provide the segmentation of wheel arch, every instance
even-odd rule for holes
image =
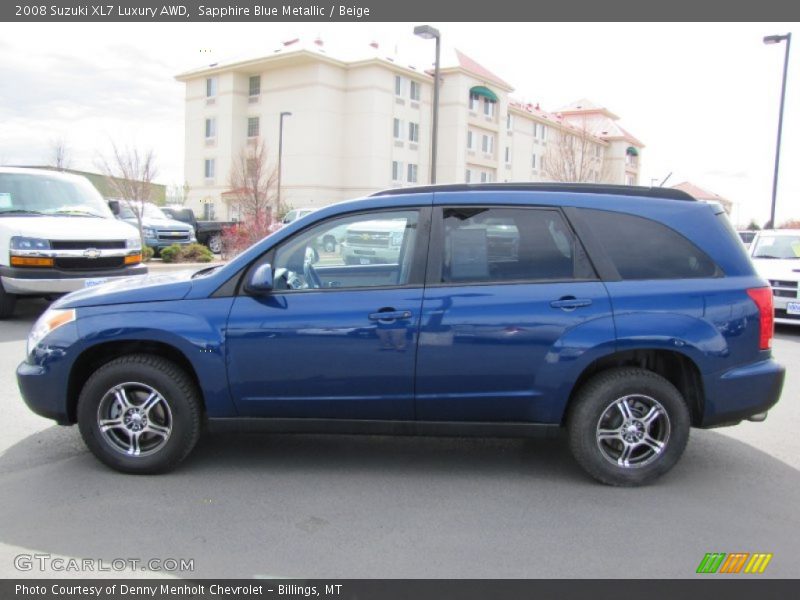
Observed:
[[[639,367],[660,375],[674,385],[682,395],[690,411],[692,426],[698,426],[702,423],[705,404],[705,391],[701,374],[697,364],[687,355],[678,351],[658,348],[639,348],[612,352],[596,359],[585,367],[572,386],[560,424],[565,424],[568,413],[579,390],[592,376],[609,369],[623,367]]]
[[[181,349],[167,343],[151,340],[144,340],[126,339],[99,343],[83,350],[72,365],[67,386],[67,415],[69,423],[75,423],[77,419],[77,405],[81,390],[88,379],[97,369],[117,358],[131,354],[150,354],[170,360],[183,369],[192,380],[199,395],[202,413],[205,417],[206,403],[204,392],[194,366]]]

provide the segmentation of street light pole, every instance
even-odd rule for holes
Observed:
[[[414,28],[414,34],[424,39],[435,39],[435,60],[432,128],[430,181],[431,185],[436,183],[437,163],[438,129],[439,103],[440,71],[441,34],[437,29],[428,25],[422,25]]]
[[[281,201],[281,187],[282,165],[283,132],[284,118],[293,114],[290,112],[285,111],[280,113],[279,124],[279,133],[278,156],[278,163],[277,170],[278,168],[277,181],[277,210],[280,211],[282,206]]]
[[[788,67],[791,37],[791,32],[784,35],[777,35],[765,36],[762,41],[766,44],[776,44],[784,41],[786,42],[783,72],[777,137],[774,167],[773,183],[769,227],[775,228],[775,218],[779,167],[781,144],[783,118]]]

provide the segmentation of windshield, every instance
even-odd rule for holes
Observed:
[[[753,258],[780,259],[796,259],[800,258],[800,235],[760,235],[756,243],[752,254]]]
[[[105,200],[91,183],[83,178],[65,178],[34,173],[0,173],[0,214],[29,214],[93,216],[107,218],[114,218]]]
[[[136,214],[140,211],[141,204],[137,202],[128,202],[122,201],[120,208],[120,218],[125,219],[136,219]],[[160,208],[152,204],[146,203],[144,206],[144,216],[149,218],[158,219],[170,219]]]

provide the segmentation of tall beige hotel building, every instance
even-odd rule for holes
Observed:
[[[334,55],[322,40],[288,40],[271,54],[253,59],[208,66],[176,76],[185,86],[185,178],[190,190],[185,203],[204,218],[237,218],[237,209],[225,202],[232,164],[246,146],[261,141],[267,146],[271,162],[277,162],[280,112],[292,112],[284,119],[281,198],[284,204],[293,208],[318,207],[384,189],[429,183],[433,86],[433,72],[401,62],[375,43],[348,50],[353,56]],[[552,146],[580,135],[582,152],[588,152],[597,168],[585,170],[585,180],[627,185],[638,184],[642,143],[620,126],[617,115],[584,99],[553,113],[513,98],[513,86],[458,50],[443,53],[441,66],[437,183],[546,181],[554,179],[545,162],[557,154]]]

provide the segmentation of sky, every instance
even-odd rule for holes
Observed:
[[[430,23],[441,31],[444,46],[461,50],[514,86],[513,96],[553,111],[585,97],[621,116],[621,124],[644,143],[640,184],[672,185],[687,181],[734,201],[733,221],[743,227],[753,218],[762,225],[769,217],[784,51],[784,45],[763,45],[762,36],[800,30],[795,23],[716,24],[646,23]],[[184,85],[174,80],[176,74],[212,63],[268,55],[285,40],[319,36],[333,47],[362,46],[374,41],[425,68],[433,62],[433,43],[412,36],[414,23],[95,23],[87,24],[25,23],[5,28],[0,43],[0,164],[48,164],[55,140],[66,140],[73,168],[97,171],[100,157],[109,153],[112,140],[120,146],[154,149],[159,172],[157,181],[170,185],[183,184]],[[776,222],[800,216],[800,60],[792,56],[789,66]]]

